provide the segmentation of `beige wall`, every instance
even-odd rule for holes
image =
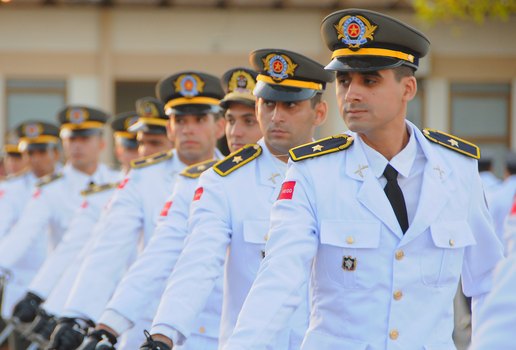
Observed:
[[[113,111],[114,82],[118,80],[133,81],[154,80],[183,69],[194,69],[206,71],[219,75],[232,66],[241,65],[248,66],[247,54],[253,49],[267,47],[280,47],[304,53],[324,63],[328,61],[330,54],[320,39],[319,28],[321,20],[327,13],[315,10],[279,10],[140,8],[84,8],[49,7],[45,8],[3,8],[0,12],[0,76],[0,92],[7,78],[36,77],[60,78],[67,80],[67,95],[69,103],[86,103]],[[419,75],[426,78],[425,99],[425,110],[427,125],[446,130],[449,124],[448,89],[450,81],[489,82],[512,82],[514,100],[516,76],[516,47],[513,36],[516,31],[516,17],[507,22],[487,22],[483,26],[457,22],[429,27],[415,21],[413,17],[405,13],[389,13],[418,27],[428,35],[432,43],[431,55],[423,62]],[[343,130],[344,126],[337,116],[333,87],[329,87],[330,121],[320,132],[321,136]],[[4,93],[0,94],[0,118],[5,118]],[[512,118],[516,121],[516,108],[512,109]]]

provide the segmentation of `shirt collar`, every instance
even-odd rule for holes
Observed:
[[[384,170],[388,163],[398,171],[398,173],[404,177],[408,177],[409,175],[415,160],[417,152],[417,145],[411,124],[405,124],[409,133],[409,140],[407,144],[396,156],[392,158],[390,162],[380,153],[369,146],[358,137],[360,143],[361,143],[370,168],[375,177],[380,178],[383,174]]]

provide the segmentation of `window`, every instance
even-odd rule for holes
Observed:
[[[64,80],[40,80],[8,79],[6,83],[6,91],[7,119],[4,126],[6,130],[10,130],[14,128],[22,122],[30,120],[39,120],[49,122],[57,125],[57,112],[65,105],[66,99],[66,84]]]
[[[494,168],[496,174],[501,177],[503,173],[504,165],[504,156],[510,146],[510,84],[473,84],[453,83],[450,90],[451,96],[451,111],[450,129],[453,134],[479,145],[484,154],[488,154],[494,158]]]
[[[139,98],[146,97],[155,97],[155,90],[156,82],[150,82],[146,81],[144,82],[116,82],[115,110],[117,114],[128,111],[135,111],[135,103]]]

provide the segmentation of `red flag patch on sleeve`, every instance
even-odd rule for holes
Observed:
[[[118,188],[119,189],[123,189],[128,182],[129,180],[129,178],[125,178],[119,183]]]
[[[88,206],[88,202],[86,199],[82,202],[81,207],[82,209],[86,209]]]
[[[294,181],[288,181],[283,183],[280,193],[278,197],[278,200],[284,199],[288,199],[288,200],[292,199],[296,182]]]
[[[516,198],[515,196],[515,201],[514,201],[510,212],[510,216],[515,216],[516,214]]]
[[[41,193],[41,191],[38,187],[34,192],[32,196],[32,198],[36,199],[40,197]]]
[[[195,192],[193,199],[193,201],[195,201],[200,200],[203,193],[203,187],[199,187]]]
[[[168,215],[169,210],[172,205],[172,201],[167,201],[164,206],[160,214],[160,216],[164,217]]]

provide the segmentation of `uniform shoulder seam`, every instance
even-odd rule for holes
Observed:
[[[289,152],[291,160],[295,162],[310,158],[318,157],[323,155],[341,151],[346,149],[350,147],[354,141],[353,137],[348,135],[343,134],[339,134],[305,144],[292,148]]]
[[[257,158],[262,154],[262,149],[260,145],[256,144],[249,144],[232,153],[225,158],[216,163],[213,167],[214,171],[221,176],[226,176]]]
[[[201,162],[200,162],[187,167],[179,174],[183,176],[190,178],[198,178],[205,171],[210,168],[219,161],[217,160],[209,160]]]
[[[171,150],[169,151],[156,153],[148,156],[136,159],[132,161],[131,162],[131,168],[136,169],[143,168],[152,165],[160,163],[173,157],[173,151]]]
[[[53,173],[55,174],[51,174],[44,176],[37,182],[36,187],[40,188],[49,184],[63,177],[63,174],[61,173]]]
[[[476,159],[480,159],[480,148],[476,145],[470,142],[453,135],[438,130],[427,128],[422,130],[424,136],[429,140],[446,148],[467,156]]]

